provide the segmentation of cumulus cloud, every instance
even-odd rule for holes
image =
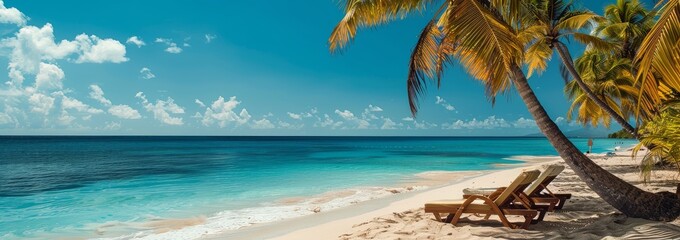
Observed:
[[[161,43],[166,45],[166,47],[165,51],[169,53],[176,54],[180,53],[184,50],[182,48],[178,47],[178,45],[170,39],[162,38],[156,38],[155,42],[157,43]]]
[[[431,123],[424,121],[418,121],[414,120],[413,123],[414,123],[414,127],[415,129],[419,129],[424,130],[433,128],[438,126],[437,124]],[[410,129],[410,126],[409,127]]]
[[[73,109],[79,112],[82,112],[92,114],[96,114],[103,113],[103,110],[97,109],[90,106],[76,99],[68,97],[69,96],[62,96],[62,109],[65,110]]]
[[[151,71],[149,68],[145,67],[143,67],[140,71],[140,77],[144,79],[152,79],[156,77]]]
[[[280,121],[277,123],[280,128],[285,129],[300,129],[304,127],[304,124],[292,124],[287,122],[281,121]]]
[[[383,110],[383,109],[377,106],[370,105],[366,108],[365,108],[363,113],[362,114],[362,119],[369,121],[379,119],[379,117],[374,114],[377,112],[382,112]]]
[[[535,128],[537,123],[532,119],[528,119],[521,117],[513,121],[508,121],[503,118],[498,118],[495,116],[490,116],[485,119],[481,120],[473,119],[468,121],[458,120],[451,123],[446,123],[442,125],[442,128],[447,129],[487,129],[510,128]]]
[[[288,116],[293,119],[297,120],[301,120],[302,119],[302,115],[301,114],[297,114],[289,112],[287,112]]]
[[[271,129],[275,128],[275,125],[269,120],[265,118],[264,118],[260,120],[254,120],[251,126],[252,129]]]
[[[114,105],[116,106],[111,106],[108,110],[108,112],[112,115],[122,119],[140,119],[141,117],[140,113],[138,111],[127,105]]]
[[[36,76],[36,80],[35,87],[40,90],[45,90],[62,89],[63,85],[62,81],[65,76],[64,72],[57,66],[53,64],[39,63],[39,70]]]
[[[198,99],[195,99],[195,103],[199,105],[199,106],[203,108],[207,106],[203,103],[203,102]]]
[[[356,123],[356,128],[361,129],[366,129],[370,127],[370,123],[367,120],[358,118],[350,111],[348,110],[341,111],[337,109],[336,108],[335,113],[345,120],[349,122],[352,122]]]
[[[333,129],[340,128],[343,124],[345,122],[341,121],[336,121],[331,118],[328,114],[324,114],[323,119],[318,119],[321,120],[313,125],[316,127],[323,127],[321,128],[329,127]]]
[[[46,115],[48,115],[51,109],[53,108],[54,104],[55,98],[39,93],[33,93],[29,98],[28,102],[31,107],[31,111],[34,112]]]
[[[121,127],[121,123],[119,122],[106,122],[105,124],[104,130],[119,130]]]
[[[397,127],[402,125],[403,124],[398,124],[390,119],[391,118],[386,118],[382,119],[384,120],[383,124],[380,129],[387,130],[397,129]]]
[[[236,96],[229,97],[229,100],[225,100],[221,95],[217,100],[212,103],[210,107],[208,107],[203,115],[202,124],[206,126],[211,126],[212,124],[216,124],[220,127],[223,128],[229,125],[233,125],[237,126],[242,125],[248,122],[251,118],[251,116],[245,108],[241,109],[240,113],[237,114],[235,110],[241,102],[237,100]]]
[[[531,119],[527,119],[522,117],[513,122],[513,126],[516,128],[533,128],[537,127],[535,120]]]
[[[8,8],[4,5],[4,1],[0,0],[0,23],[9,24],[13,24],[19,26],[25,26],[29,18],[24,15],[24,14],[14,7]]]
[[[136,36],[131,36],[133,37],[128,38],[126,42],[127,44],[131,44],[135,45],[139,48],[146,45],[146,44],[143,40]]]
[[[403,121],[411,122],[414,121],[414,118],[412,117],[406,117],[402,118],[402,122]]]
[[[112,115],[121,119],[139,119],[142,117],[138,111],[127,105],[122,104],[120,105],[113,105],[112,107],[112,102],[108,99],[104,97],[104,91],[97,85],[90,85],[90,92],[89,97],[99,102],[103,105],[109,107],[108,112]]]
[[[90,98],[91,98],[99,102],[105,106],[109,106],[113,103],[112,102],[104,97],[104,93],[102,89],[97,85],[90,85],[90,90],[91,90],[89,94]]]
[[[174,103],[174,100],[172,98],[168,97],[166,101],[158,100],[154,103],[149,102],[143,92],[138,92],[135,97],[140,99],[144,108],[149,112],[153,113],[155,119],[159,120],[161,123],[169,125],[184,125],[182,117],[176,117],[171,114],[184,114],[184,109],[178,105]]]
[[[205,39],[206,43],[211,43],[216,37],[216,35],[210,34],[205,34]]]
[[[55,39],[53,26],[48,23],[41,28],[33,26],[27,26],[23,27],[16,33],[14,37],[8,38],[2,40],[2,46],[11,49],[9,65],[8,66],[10,79],[13,81],[10,83],[16,87],[20,87],[24,79],[26,74],[33,75],[38,74],[42,63],[49,64],[57,60],[64,59],[71,55],[78,55],[75,63],[85,63],[89,62],[96,63],[110,62],[117,63],[123,62],[128,60],[125,56],[125,47],[117,41],[112,39],[101,39],[94,35],[90,36],[83,34],[77,36],[74,41],[62,40],[56,43]]]
[[[439,96],[436,96],[436,99],[435,104],[437,104],[443,106],[446,110],[450,111],[454,111],[455,109],[455,107],[450,104],[443,98]]]
[[[76,40],[79,46],[80,53],[76,63],[101,63],[106,62],[119,63],[128,61],[128,58],[125,57],[126,53],[126,49],[124,45],[118,41],[113,39],[101,39],[94,35],[89,36],[85,34],[76,36]]]

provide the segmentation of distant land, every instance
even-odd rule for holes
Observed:
[[[609,134],[616,131],[611,129],[591,128],[581,128],[583,129],[579,129],[570,131],[564,131],[564,133],[567,137],[572,138],[607,138],[608,134]],[[540,133],[533,133],[525,136],[534,137],[540,137],[544,136],[543,134],[539,132]]]

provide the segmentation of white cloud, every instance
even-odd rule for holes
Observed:
[[[203,102],[198,99],[195,99],[195,103],[199,105],[199,106],[203,108],[207,106],[203,103]]]
[[[141,39],[136,36],[131,36],[133,37],[128,38],[126,42],[128,44],[133,44],[137,46],[139,48],[146,45],[146,43]]]
[[[69,115],[67,111],[63,110],[61,113],[61,115],[57,118],[57,122],[58,124],[66,126],[71,125],[71,124],[76,118],[73,116]]]
[[[142,100],[142,104],[147,111],[153,113],[155,119],[156,119],[167,125],[184,125],[182,117],[175,117],[170,114],[184,114],[184,109],[178,105],[174,103],[174,100],[172,98],[168,97],[167,101],[160,100],[156,100],[155,104],[150,103],[147,99],[143,92],[139,92],[134,96]]]
[[[144,67],[140,70],[140,74],[141,78],[146,79],[152,79],[156,77],[151,71],[149,68],[145,67]]]
[[[537,126],[535,120],[531,119],[526,119],[522,117],[513,122],[513,126],[516,128],[536,128]]]
[[[400,120],[410,122],[414,121],[414,118],[413,117],[405,117]]]
[[[454,111],[455,109],[455,107],[448,103],[447,102],[446,100],[439,96],[436,96],[436,99],[435,104],[437,104],[443,106],[446,110],[450,111]]]
[[[4,5],[4,1],[0,0],[0,23],[10,24],[14,24],[18,26],[23,26],[27,24],[28,18],[24,14],[14,7],[8,8]]]
[[[381,129],[385,130],[389,130],[396,129],[398,128],[396,127],[400,125],[396,123],[389,118],[383,118],[384,122],[382,126],[381,125]]]
[[[36,81],[35,85],[36,89],[43,90],[62,89],[63,85],[62,81],[65,76],[64,72],[57,66],[53,64],[39,63],[39,70],[36,76]]]
[[[370,127],[370,123],[366,120],[357,118],[353,113],[348,110],[341,111],[337,109],[335,111],[336,115],[337,114],[341,117],[347,121],[356,123],[356,128],[361,129],[366,129]]]
[[[91,98],[99,102],[105,106],[109,106],[113,103],[112,102],[104,97],[104,93],[102,89],[97,85],[90,85],[90,89],[91,91],[89,94],[90,98]]]
[[[347,110],[341,111],[337,109],[335,111],[336,115],[337,114],[343,118],[343,119],[348,120],[355,120],[356,118],[356,117],[351,111]]]
[[[280,121],[277,123],[280,128],[287,129],[300,129],[304,127],[304,124],[293,124],[286,122],[282,121]]]
[[[141,117],[140,113],[138,111],[127,105],[114,105],[116,106],[111,106],[108,110],[108,112],[112,115],[122,119],[140,119]]]
[[[103,111],[99,109],[94,108],[76,99],[68,97],[69,96],[62,96],[62,109],[65,110],[73,109],[79,112],[82,112],[92,114],[98,114],[103,113]]]
[[[9,76],[14,81],[14,85],[20,86],[24,78],[23,74],[38,74],[41,61],[53,61],[58,59],[62,59],[71,54],[77,51],[77,43],[64,40],[58,43],[55,43],[52,25],[48,23],[41,28],[30,26],[22,27],[14,37],[5,39],[1,42],[4,47],[8,47],[12,49],[9,65]]]
[[[206,43],[210,43],[218,36],[211,34],[205,34],[205,39]]]
[[[377,106],[369,105],[370,106],[366,109],[369,111],[374,112],[382,112],[383,110],[383,109]]]
[[[364,111],[362,114],[362,119],[366,120],[367,121],[379,119],[378,116],[375,115],[376,112],[382,112],[383,110],[383,109],[377,106],[369,105]]]
[[[117,63],[127,61],[125,54],[125,47],[117,41],[112,39],[100,39],[95,36],[88,36],[84,34],[78,35],[74,41],[62,40],[57,43],[55,39],[53,26],[48,23],[41,28],[33,26],[27,26],[23,27],[16,33],[14,37],[3,39],[1,45],[3,47],[11,49],[10,60],[8,66],[8,74],[11,80],[10,84],[16,87],[21,87],[25,74],[33,75],[37,74],[40,69],[40,64],[45,63],[50,64],[57,60],[64,59],[74,53],[80,56],[74,62],[79,63],[92,62],[96,63],[109,62]]]
[[[77,63],[102,63],[106,62],[119,63],[128,61],[128,58],[125,57],[126,53],[126,49],[124,45],[118,41],[113,39],[101,39],[94,35],[89,36],[85,34],[82,34],[75,37],[79,45],[80,55],[76,62]]]
[[[254,120],[252,125],[251,126],[252,129],[271,129],[275,128],[275,125],[271,123],[272,122],[265,118],[264,118],[260,120]]]
[[[503,118],[498,118],[495,116],[490,116],[483,120],[478,120],[474,118],[468,121],[458,120],[451,123],[446,123],[442,125],[442,129],[487,129],[510,128],[535,128],[537,123],[532,119],[528,119],[521,117],[513,121],[508,121]]]
[[[40,113],[46,115],[48,115],[50,111],[54,105],[55,98],[39,93],[33,93],[29,98],[29,103],[31,106],[31,111],[33,112]]]
[[[333,129],[335,129],[340,127],[344,124],[343,123],[342,121],[336,121],[331,118],[328,114],[324,114],[323,119],[319,118],[319,122],[315,123],[314,126],[317,127],[323,127],[321,128],[329,127]]]
[[[4,125],[11,124],[15,123],[15,118],[9,114],[4,112],[0,112],[0,125]]]
[[[475,118],[469,121],[458,120],[450,124],[447,123],[442,126],[445,129],[489,129],[502,128],[506,128],[512,125],[502,118],[497,118],[494,116],[490,116],[483,120],[478,120]]]
[[[246,123],[250,120],[251,116],[245,108],[241,110],[239,114],[235,113],[236,108],[241,102],[237,101],[236,96],[232,96],[227,102],[221,95],[217,100],[212,103],[210,107],[208,107],[203,115],[202,124],[206,126],[209,126],[215,123],[222,128],[232,124],[237,126],[242,125]]]
[[[172,39],[160,38],[156,38],[155,42],[165,44],[167,48],[165,50],[166,52],[176,54],[181,53],[183,49],[179,47],[178,46],[175,42],[172,41]]]
[[[414,120],[413,122],[414,124],[414,128],[416,129],[420,129],[424,130],[429,129],[435,127],[437,127],[437,124],[430,123],[425,121],[418,121]]]
[[[297,114],[289,112],[287,112],[288,116],[293,119],[297,120],[301,120],[302,119],[302,115],[301,114]]]
[[[121,123],[119,122],[106,122],[106,127],[105,125],[104,130],[119,130],[121,127]]]

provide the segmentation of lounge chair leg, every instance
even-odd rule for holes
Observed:
[[[519,227],[522,229],[528,229],[529,225],[531,224],[533,219],[536,215],[527,215],[523,216],[525,217],[525,222]]]
[[[453,217],[451,221],[451,223],[455,226],[458,222],[459,221],[461,216],[462,216],[463,211],[462,208],[460,208]]]
[[[486,214],[484,218],[484,220],[488,220],[490,218],[491,214]]]
[[[532,220],[529,222],[532,224],[536,224],[541,221],[543,221],[544,218],[547,212],[545,209],[540,209],[539,211],[538,218],[534,220],[533,221],[533,217]]]
[[[433,212],[433,216],[434,215],[436,220],[438,221],[442,221],[442,219],[439,213],[437,212]]]
[[[555,207],[556,210],[558,210],[562,209],[565,204],[567,199],[565,198],[561,198],[560,197],[559,202]]]

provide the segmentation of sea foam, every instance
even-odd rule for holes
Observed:
[[[131,234],[112,238],[98,238],[102,239],[143,239],[147,240],[164,239],[196,239],[203,236],[221,233],[226,231],[235,230],[257,224],[274,222],[313,214],[349,206],[357,203],[401,193],[428,188],[424,186],[409,187],[386,188],[382,187],[364,187],[347,190],[330,192],[308,198],[293,200],[287,200],[265,203],[258,207],[222,211],[204,219],[199,218],[151,220],[157,224],[143,223],[138,223],[144,230]],[[196,224],[199,220],[203,222]],[[177,225],[186,224],[183,226]]]

